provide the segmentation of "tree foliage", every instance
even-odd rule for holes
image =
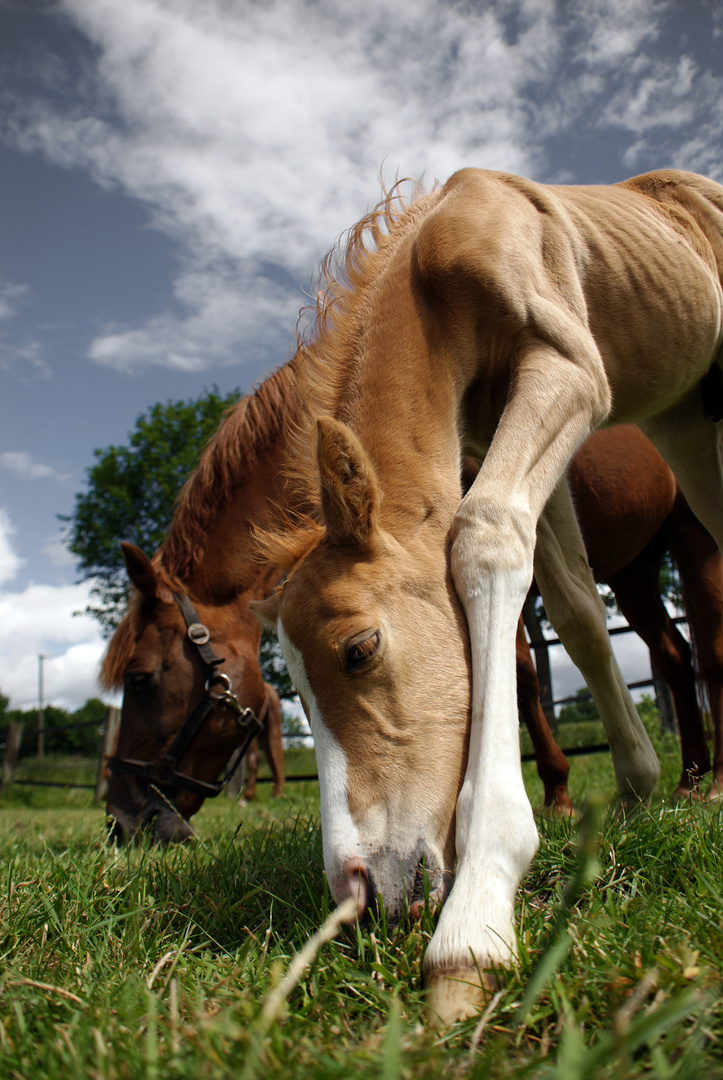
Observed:
[[[196,466],[203,447],[216,430],[224,411],[235,404],[239,390],[224,396],[215,387],[196,398],[156,404],[140,415],[126,445],[113,445],[95,451],[96,463],[87,470],[87,491],[76,494],[73,514],[60,517],[67,525],[66,537],[69,550],[76,557],[83,580],[93,579],[92,595],[95,602],[86,609],[102,624],[106,633],[112,632],[123,613],[129,588],[119,545],[121,540],[131,541],[150,555],[158,548],[170,524],[176,499],[184,482]]]
[[[576,700],[561,707],[558,718],[558,723],[563,724],[587,722],[600,720],[597,708],[587,688],[580,688],[576,694]]]
[[[262,634],[259,656],[259,662],[264,681],[274,686],[281,700],[294,700],[296,696],[276,635],[270,629],[265,628]]]
[[[98,753],[100,736],[106,719],[107,707],[99,698],[90,698],[78,709],[70,713],[64,709],[50,705],[45,706],[43,713],[44,740],[46,753],[50,756],[75,755],[95,757]],[[26,710],[8,710],[1,723],[20,722],[24,727],[19,755],[20,759],[36,756],[37,751],[37,731],[38,715],[36,709]]]

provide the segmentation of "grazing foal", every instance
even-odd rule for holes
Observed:
[[[534,571],[551,621],[593,693],[611,745],[620,802],[632,808],[652,793],[660,768],[612,655],[602,607],[591,575],[564,476],[566,463],[594,427],[636,420],[669,461],[691,506],[721,546],[723,539],[723,487],[716,420],[723,415],[722,333],[723,187],[696,175],[667,170],[606,187],[547,187],[504,173],[467,169],[403,209],[390,198],[353,229],[337,279],[329,272],[317,330],[301,372],[310,413],[298,443],[299,473],[319,499],[316,521],[306,531],[267,538],[266,554],[289,570],[285,584],[259,611],[274,624],[311,723],[318,754],[326,871],[334,897],[356,896],[360,916],[380,892],[389,907],[399,908],[424,862],[435,899],[444,899],[456,861],[456,876],[424,960],[431,1011],[447,1022],[474,1010],[495,978],[491,969],[511,963],[516,949],[514,907],[516,889],[538,846],[537,831],[521,777],[515,680],[515,640],[518,617]],[[470,493],[459,503],[460,447],[463,440],[485,460]]]

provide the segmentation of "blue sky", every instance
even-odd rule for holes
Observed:
[[[70,512],[96,448],[125,440],[139,413],[155,401],[195,396],[206,387],[247,388],[290,356],[296,318],[319,261],[336,237],[377,200],[379,173],[443,179],[463,165],[503,169],[551,183],[611,183],[660,166],[687,168],[723,181],[723,4],[701,0],[621,0],[445,2],[438,0],[205,0],[0,0],[0,687],[19,706],[34,703],[38,652],[46,652],[46,693],[55,703],[75,707],[96,691],[94,679],[103,644],[93,621],[72,617],[88,594],[61,540],[57,515]],[[575,690],[580,680],[559,660],[557,691]],[[633,679],[645,650],[627,645]]]

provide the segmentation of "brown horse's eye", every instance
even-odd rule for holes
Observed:
[[[155,689],[155,679],[153,673],[147,672],[140,672],[136,673],[127,673],[125,679],[125,690],[142,697],[146,697],[153,693]]]
[[[379,648],[381,638],[379,629],[367,631],[351,640],[346,646],[345,659],[345,667],[347,674],[361,669],[373,659]]]

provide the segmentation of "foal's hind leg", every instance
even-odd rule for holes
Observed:
[[[632,808],[641,800],[649,797],[659,776],[659,764],[616,661],[606,627],[604,608],[590,571],[566,481],[562,480],[552,495],[539,522],[535,558],[535,576],[550,620],[572,660],[582,673],[597,705],[609,741],[621,804]]]
[[[672,691],[681,739],[682,767],[681,779],[672,796],[679,797],[690,795],[692,790],[697,790],[702,778],[711,768],[696,692],[695,678],[690,647],[676,627],[660,597],[659,575],[664,547],[655,539],[628,567],[608,579],[621,611],[631,627],[648,646],[654,663]],[[697,529],[702,528],[696,520]]]

